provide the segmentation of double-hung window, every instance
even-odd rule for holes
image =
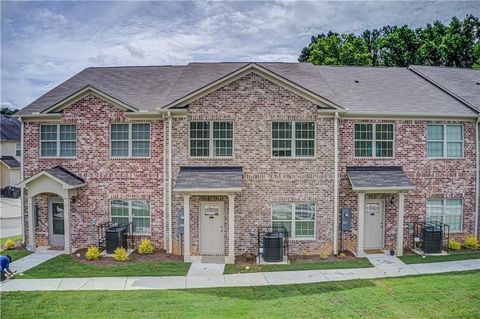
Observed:
[[[427,214],[426,218],[427,222],[440,222],[449,225],[449,230],[454,232],[458,232],[462,230],[463,208],[463,203],[462,199],[438,199],[427,199]]]
[[[195,157],[233,157],[233,122],[229,121],[192,121],[190,124],[190,156]]]
[[[429,124],[427,127],[427,153],[429,158],[441,158],[445,157],[450,158],[459,158],[463,156],[463,125],[459,124]]]
[[[76,125],[66,124],[47,124],[41,125],[40,134],[40,149],[41,157],[76,157],[76,139],[77,135],[76,130]]]
[[[15,146],[15,156],[19,157],[20,155],[21,157],[21,143],[16,143]]]
[[[150,207],[148,202],[143,200],[112,200],[110,204],[110,208],[111,222],[114,225],[127,225],[132,222],[132,230],[134,234],[150,234]]]
[[[118,124],[111,124],[110,138],[111,140],[111,157],[150,157],[150,123],[120,123]]]
[[[290,237],[294,239],[315,239],[315,219],[316,211],[314,203],[274,203],[272,206],[272,228],[277,229],[286,229]]]
[[[355,157],[373,157],[386,158],[393,157],[394,141],[394,124],[390,123],[356,123],[354,135],[355,139]]]
[[[315,157],[315,122],[283,122],[272,122],[272,157]]]

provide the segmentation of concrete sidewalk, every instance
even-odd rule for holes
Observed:
[[[459,271],[476,270],[480,269],[480,259],[420,264],[406,265],[395,257],[380,255],[368,256],[375,268],[343,269],[298,271],[272,272],[223,275],[214,274],[210,275],[169,276],[157,277],[106,277],[84,278],[24,279],[14,279],[0,284],[0,291],[4,292],[11,291],[48,291],[105,290],[176,289],[225,287],[256,286],[311,283],[359,279],[368,279],[404,276],[418,274],[427,274]]]
[[[16,273],[22,273],[43,263],[63,253],[60,251],[45,249],[47,248],[38,247],[36,251],[31,254],[12,262],[9,268],[18,272]]]

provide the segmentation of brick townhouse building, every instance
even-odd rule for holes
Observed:
[[[448,224],[453,237],[461,238],[478,232],[478,124],[480,105],[480,71],[430,67],[388,68],[314,66],[307,63],[191,63],[183,66],[87,68],[45,94],[17,113],[22,123],[22,187],[24,214],[25,240],[34,249],[38,246],[57,246],[69,253],[97,242],[98,225],[105,223],[131,223],[135,239],[150,238],[154,244],[168,253],[181,254],[186,261],[201,261],[203,256],[222,256],[228,264],[245,252],[255,253],[258,227],[285,227],[289,234],[289,254],[337,254],[341,247],[361,255],[372,249],[394,249],[399,256],[411,243],[413,222],[438,221]],[[350,230],[341,232],[341,208],[349,208],[352,216]],[[177,215],[183,211],[183,232]]]

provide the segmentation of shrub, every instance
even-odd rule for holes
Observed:
[[[453,240],[452,240],[450,241],[449,242],[449,249],[454,250],[460,250],[461,248],[461,243],[457,241]]]
[[[475,249],[479,248],[480,244],[478,242],[477,238],[473,235],[468,235],[464,242],[464,246],[469,249]]]
[[[122,261],[126,261],[129,259],[128,256],[127,252],[125,248],[121,248],[119,247],[114,250],[114,260],[124,262]]]
[[[145,240],[142,240],[138,248],[139,255],[140,254],[151,254],[154,252],[154,248],[150,240],[147,239],[143,239]]]
[[[100,251],[98,247],[96,246],[90,246],[87,250],[85,256],[87,260],[98,260],[100,257]]]
[[[7,240],[6,240],[4,244],[4,248],[7,250],[13,249],[15,246],[15,242],[13,240],[9,239]]]

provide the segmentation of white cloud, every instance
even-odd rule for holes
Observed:
[[[407,24],[421,26],[437,18],[447,22],[454,15],[462,17],[467,13],[480,10],[480,4],[472,2],[331,2],[250,2],[89,2],[7,2],[2,2],[1,73],[1,102],[23,107],[53,87],[88,66],[184,64],[193,61],[295,61],[302,47],[307,45],[312,35],[333,30],[340,32],[360,32],[367,28],[381,27],[386,24]]]

